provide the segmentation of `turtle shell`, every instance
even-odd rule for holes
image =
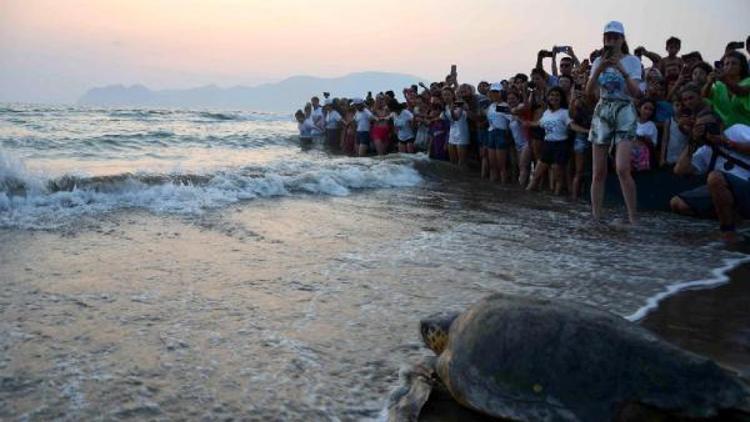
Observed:
[[[497,294],[480,301],[458,317],[451,325],[447,347],[437,361],[437,373],[455,399],[465,406],[493,416],[519,420],[566,420],[599,421],[614,419],[625,405],[637,403],[678,415],[692,417],[712,417],[721,409],[733,408],[745,404],[748,396],[748,388],[731,373],[707,359],[685,351],[665,342],[643,328],[616,315],[579,303]]]

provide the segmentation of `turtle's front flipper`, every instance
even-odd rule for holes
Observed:
[[[434,365],[434,358],[427,358],[420,363],[401,370],[399,376],[402,385],[390,395],[388,403],[388,422],[408,422],[417,421],[421,410],[428,399],[433,387],[433,379],[435,374]]]

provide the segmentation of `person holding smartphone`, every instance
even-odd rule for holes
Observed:
[[[722,68],[710,74],[702,91],[703,96],[707,98],[709,102],[727,127],[738,123],[745,124],[750,124],[750,76],[747,59],[740,51],[730,51],[724,55]]]
[[[462,99],[458,99],[451,88],[445,87],[442,92],[445,105],[443,118],[450,123],[450,127],[448,137],[448,149],[450,161],[461,168],[465,169],[468,147],[470,142],[468,120],[468,108]]]
[[[598,88],[599,100],[595,108],[589,138],[592,144],[592,174],[591,195],[592,213],[595,220],[602,219],[602,207],[604,195],[604,185],[607,173],[607,157],[609,152],[614,149],[616,170],[625,202],[629,223],[636,224],[636,186],[631,174],[632,143],[635,137],[637,114],[633,100],[640,97],[641,63],[637,57],[630,55],[622,23],[613,20],[604,27],[603,42],[603,55],[597,58],[592,67],[591,75],[586,87],[586,96],[595,97]]]
[[[509,174],[507,164],[507,155],[510,144],[509,124],[512,117],[508,104],[502,100],[502,86],[498,83],[493,83],[490,88],[489,94],[491,102],[485,110],[489,127],[487,141],[484,147],[489,166],[490,180],[495,181],[499,179],[502,184],[507,184],[509,180]]]

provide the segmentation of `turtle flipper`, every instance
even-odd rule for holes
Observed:
[[[410,367],[403,369],[399,372],[399,377],[402,385],[390,395],[388,402],[388,422],[408,422],[417,421],[418,417],[432,390],[435,373],[434,364],[434,359],[428,358],[423,361]]]

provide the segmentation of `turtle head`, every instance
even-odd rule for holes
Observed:
[[[420,321],[420,329],[421,335],[426,346],[432,350],[439,356],[446,347],[448,342],[450,326],[457,317],[459,313],[439,313],[430,316]]]

